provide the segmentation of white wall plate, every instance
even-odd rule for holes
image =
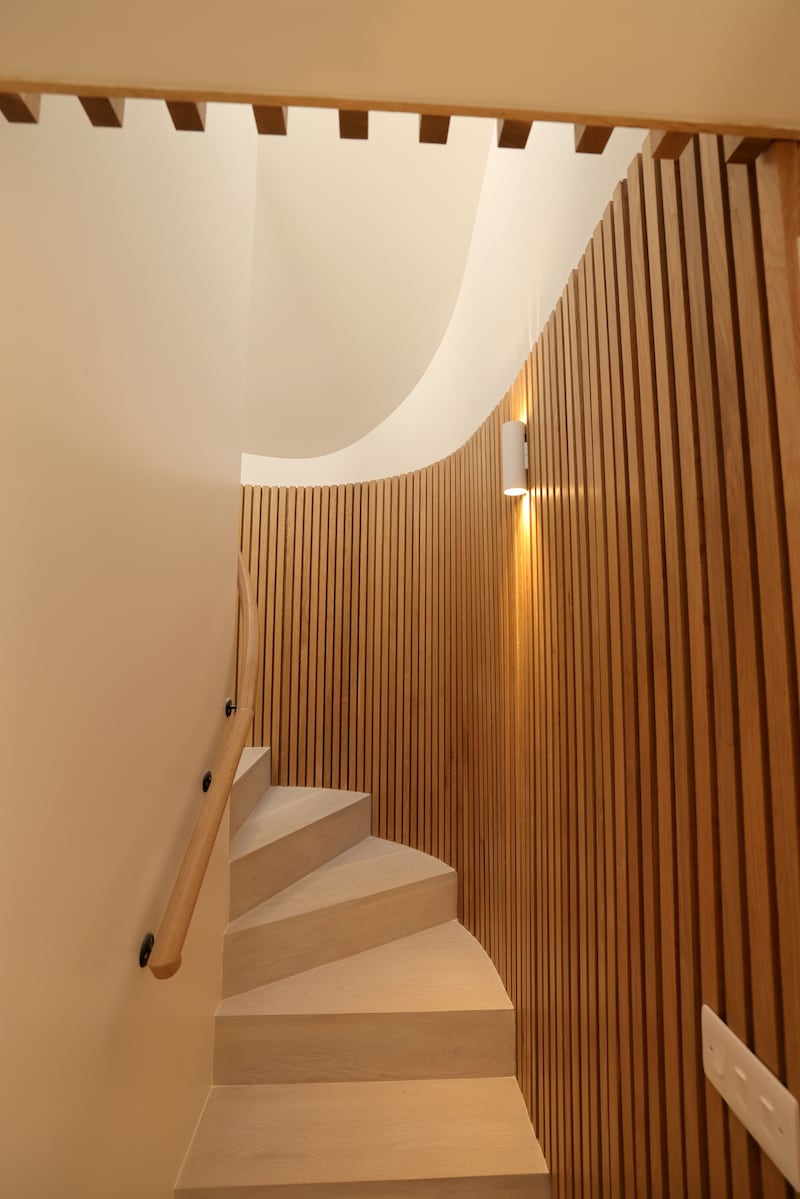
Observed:
[[[787,1089],[706,1004],[702,1006],[703,1063],[706,1076],[761,1147],[796,1190],[800,1190],[800,1107],[797,1100]]]

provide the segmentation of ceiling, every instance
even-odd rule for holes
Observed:
[[[471,240],[492,131],[489,121],[455,121],[447,146],[419,144],[417,117],[405,114],[371,114],[369,141],[340,141],[335,111],[291,110],[287,137],[261,138],[258,151],[251,315],[248,358],[245,448],[250,453],[297,457],[327,454],[353,443],[386,418],[406,397],[425,372],[448,326],[457,299]]]
[[[254,290],[260,292],[252,307],[248,426],[243,464],[243,481],[254,483],[330,483],[380,477],[417,468],[446,455],[468,438],[504,394],[538,335],[620,179],[642,144],[642,130],[616,130],[603,155],[576,155],[570,126],[535,123],[525,151],[497,148],[494,122],[453,119],[448,147],[413,145],[413,124],[401,174],[388,178],[382,165],[409,118],[387,114],[366,142],[347,147],[323,121],[308,131],[305,153],[310,177],[320,161],[337,188],[323,187],[321,174],[306,183],[311,200],[300,185],[303,155],[288,182],[273,159],[270,185],[281,195],[280,217],[272,226],[266,206],[257,217]],[[432,186],[431,163],[447,168],[451,149],[454,161]],[[351,204],[369,217],[351,224]],[[259,176],[259,206],[264,200],[264,178]],[[428,213],[422,202],[426,194],[435,209]]]

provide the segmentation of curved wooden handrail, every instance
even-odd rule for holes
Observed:
[[[205,875],[239,762],[254,716],[253,702],[257,677],[260,640],[256,600],[251,579],[240,552],[237,575],[239,599],[242,616],[243,643],[242,665],[237,697],[237,709],[227,727],[224,741],[212,768],[212,783],[205,796],[162,920],[148,964],[156,978],[163,979],[173,976],[180,967],[183,945]]]

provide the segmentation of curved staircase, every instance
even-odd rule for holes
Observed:
[[[174,1192],[182,1199],[303,1199],[549,1196],[550,1178],[515,1078],[514,1010],[487,955],[456,918],[456,873],[424,853],[370,836],[371,800],[368,795],[343,791],[270,786],[270,750],[246,749],[231,798],[231,920],[224,939],[222,999],[216,1015],[213,1086]]]

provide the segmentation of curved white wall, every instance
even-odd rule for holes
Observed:
[[[491,122],[457,121],[447,147],[418,144],[419,117],[409,114],[371,113],[368,142],[340,140],[336,111],[291,110],[288,137],[264,137],[259,141],[246,418],[244,448],[250,452],[299,457],[324,454],[346,447],[373,429],[406,398],[425,372],[451,318],[463,276],[489,148]]]
[[[330,484],[382,477],[422,467],[448,454],[465,441],[504,394],[542,328],[618,183],[642,143],[642,131],[617,129],[602,157],[576,155],[571,126],[536,124],[525,152],[498,149],[495,144],[490,151],[467,264],[454,315],[424,376],[402,404],[372,432],[338,453],[302,459],[243,455],[242,482],[258,484]],[[359,353],[356,340],[350,350]]]

